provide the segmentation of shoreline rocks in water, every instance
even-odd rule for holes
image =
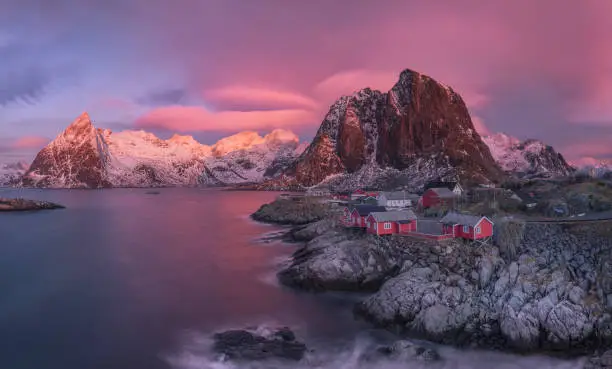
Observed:
[[[64,206],[57,204],[45,201],[27,200],[28,199],[16,198],[12,199],[6,198],[0,198],[0,212],[19,211],[45,210],[52,209],[61,209],[65,208]]]
[[[316,222],[325,218],[330,214],[330,208],[328,204],[315,198],[303,197],[298,199],[288,198],[279,198],[272,202],[261,206],[256,212],[251,215],[252,219],[262,222],[286,225],[305,225],[311,223]]]
[[[454,240],[443,242],[428,241],[399,236],[379,237],[352,234],[347,230],[332,228],[317,236],[294,253],[292,264],[277,274],[284,285],[310,290],[377,291],[356,306],[355,312],[375,324],[411,336],[456,346],[490,348],[523,352],[561,352],[572,355],[589,354],[612,343],[612,240],[585,229],[579,230],[563,225],[528,224],[514,254],[502,256],[498,248],[492,245],[479,246]]]
[[[295,361],[300,361],[308,350],[305,344],[296,340],[295,334],[288,327],[284,327],[267,332],[261,332],[245,329],[233,330],[217,333],[213,335],[213,351],[224,356],[224,360],[239,361],[258,361],[272,359],[281,359]]]
[[[341,230],[331,229],[327,232],[317,237],[293,253],[291,265],[277,273],[280,282],[284,285],[314,291],[376,291],[388,277],[397,273],[401,266],[401,249],[384,249],[374,241],[374,237],[364,237]]]

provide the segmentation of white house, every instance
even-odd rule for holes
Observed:
[[[377,200],[378,206],[392,207],[403,208],[415,206],[419,200],[419,196],[417,195],[401,191],[395,192],[381,192]]]

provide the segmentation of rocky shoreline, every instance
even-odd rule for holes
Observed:
[[[64,206],[50,202],[44,201],[29,200],[20,198],[0,198],[0,212],[25,211],[44,210],[57,209],[61,209],[65,208]]]
[[[588,368],[609,368],[612,362],[612,257],[612,240],[601,232],[612,226],[574,226],[547,224],[526,224],[514,247],[490,245],[480,246],[452,240],[443,242],[425,241],[399,236],[381,238],[347,230],[337,226],[332,219],[315,216],[316,222],[295,222],[301,225],[290,234],[298,240],[305,242],[293,255],[291,264],[277,274],[280,282],[289,287],[313,291],[356,291],[373,293],[355,306],[355,313],[373,324],[407,336],[460,347],[482,348],[527,353],[546,353],[576,356],[592,356]]]
[[[257,221],[268,223],[284,225],[305,225],[313,223],[329,217],[331,212],[329,205],[314,198],[302,197],[299,199],[284,198],[280,197],[270,203],[262,205],[256,212],[251,215],[251,218]]]

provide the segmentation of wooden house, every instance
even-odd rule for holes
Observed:
[[[471,240],[481,240],[487,238],[492,237],[493,233],[493,222],[485,216],[477,216],[450,212],[439,221],[443,224],[442,234],[452,234],[454,238],[461,238]]]
[[[420,197],[420,196],[402,191],[397,191],[395,192],[381,192],[378,198],[378,205],[388,207],[394,207],[403,208],[416,206]]]
[[[438,207],[443,207],[443,206],[451,208],[453,207],[457,198],[457,194],[445,187],[440,188],[431,188],[425,191],[423,195],[421,200],[423,208]]]
[[[366,223],[366,219],[370,213],[375,212],[384,212],[387,210],[383,207],[374,205],[361,204],[357,204],[359,205],[354,205],[352,209],[351,208],[350,226],[362,228],[366,228],[367,224]]]
[[[371,234],[381,235],[398,234],[414,232],[416,230],[417,216],[410,210],[406,210],[402,211],[371,212],[366,219],[367,227],[367,232]]]
[[[425,185],[424,190],[425,191],[426,191],[433,188],[446,188],[454,193],[458,196],[462,195],[464,191],[459,182],[453,181],[430,181]]]

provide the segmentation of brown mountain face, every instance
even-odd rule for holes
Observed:
[[[102,135],[94,127],[88,114],[83,112],[69,127],[38,153],[22,180],[24,186],[70,188],[98,188],[111,186],[104,177],[104,170],[105,162],[108,157],[108,151]]]
[[[480,182],[497,181],[502,177],[502,172],[496,164],[489,150],[475,129],[466,106],[459,94],[429,77],[410,70],[405,70],[400,75],[399,80],[388,93],[365,89],[351,96],[345,96],[332,105],[312,143],[299,159],[292,173],[298,182],[306,186],[315,185],[331,175],[341,173],[351,173],[361,170],[367,165],[400,170],[414,167],[415,163],[425,160],[452,167],[459,180]]]

